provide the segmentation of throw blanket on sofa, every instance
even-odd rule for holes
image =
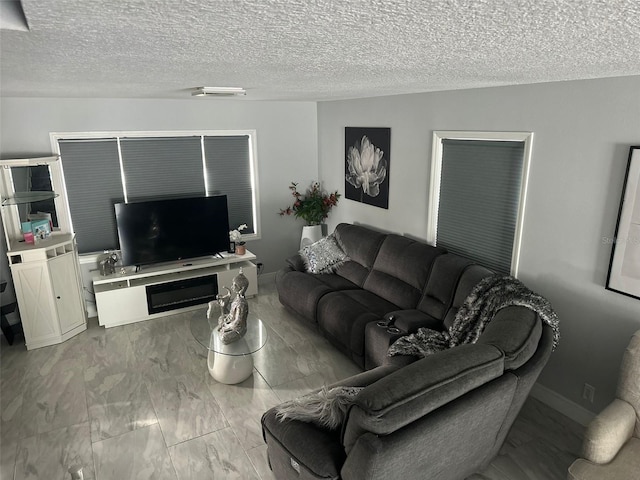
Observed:
[[[487,325],[498,311],[509,306],[523,306],[536,312],[546,324],[553,328],[553,350],[557,346],[559,339],[559,323],[557,315],[546,299],[530,290],[518,280],[511,276],[493,275],[482,280],[476,285],[457,313],[453,323],[447,331],[438,331],[426,328],[420,328],[416,333],[400,338],[393,343],[388,351],[388,356],[401,355],[412,355],[421,358],[434,353],[463,344],[475,343]]]

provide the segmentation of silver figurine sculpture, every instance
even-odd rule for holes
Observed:
[[[209,307],[207,313],[207,318],[211,318],[213,307],[216,303],[219,305],[221,313],[218,319],[218,326],[219,336],[224,344],[230,344],[240,339],[246,334],[247,328],[248,304],[245,295],[249,285],[249,281],[240,268],[239,273],[233,279],[232,289],[235,294],[235,298],[231,302],[232,291],[226,287],[222,287],[227,290],[227,294],[223,295],[218,294],[215,301],[209,302]]]

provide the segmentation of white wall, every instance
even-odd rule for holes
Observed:
[[[264,265],[264,273],[276,271],[284,265],[284,259],[297,251],[302,223],[278,217],[276,212],[290,200],[288,185],[292,180],[307,181],[317,176],[317,119],[316,104],[312,102],[254,102],[242,100],[195,98],[179,100],[100,99],[17,98],[1,98],[0,103],[0,155],[4,158],[51,154],[49,132],[98,131],[145,131],[178,130],[256,129],[257,137],[262,239],[247,243],[248,247]],[[7,262],[4,255],[0,262]]]
[[[389,210],[385,210],[342,199],[329,218],[330,231],[339,222],[358,222],[425,239],[432,136],[433,130],[534,131],[533,150],[519,276],[529,287],[548,298],[558,312],[561,322],[561,342],[540,378],[543,386],[591,411],[600,411],[613,396],[622,353],[633,331],[640,328],[640,301],[604,289],[612,245],[603,239],[613,237],[629,148],[640,143],[640,76],[608,79],[454,91],[319,103],[318,108],[319,172],[326,188],[344,190],[344,127],[391,127]],[[597,387],[593,406],[581,399],[584,382]]]

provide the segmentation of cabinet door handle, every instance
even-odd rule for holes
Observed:
[[[58,296],[55,298],[59,299],[62,297]]]

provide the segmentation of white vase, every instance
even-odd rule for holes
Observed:
[[[300,243],[300,248],[302,248],[313,243],[314,243],[322,238],[322,225],[312,225],[310,226],[304,226],[302,230],[301,242]]]

